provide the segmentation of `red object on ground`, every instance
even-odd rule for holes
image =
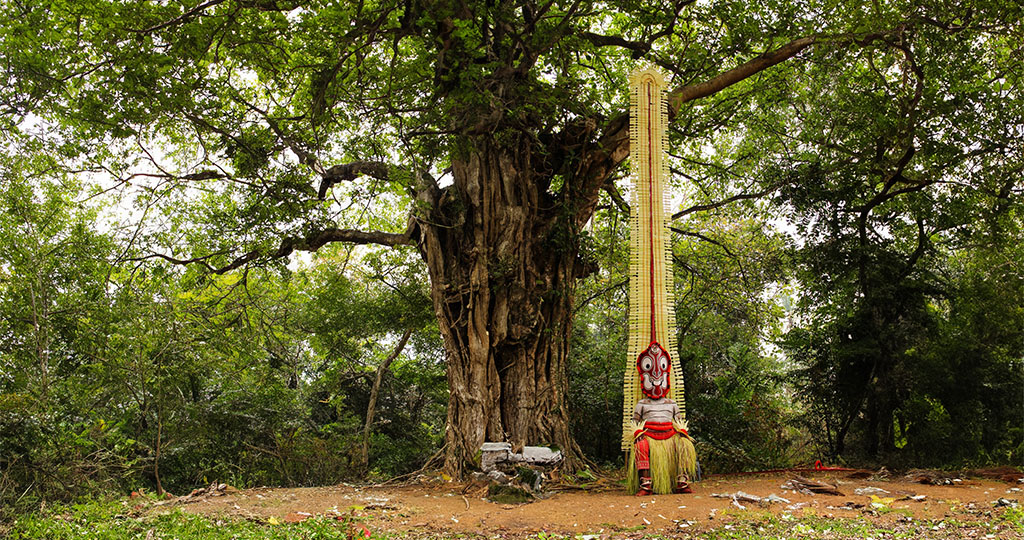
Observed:
[[[822,464],[821,460],[816,460],[814,467],[814,471],[854,471],[858,469],[842,467],[827,467]]]
[[[729,475],[741,476],[763,474],[795,472],[822,472],[833,471],[846,472],[857,471],[861,469],[842,467],[827,467],[821,464],[821,460],[817,460],[814,467],[808,468],[788,468],[741,472],[729,473]]]

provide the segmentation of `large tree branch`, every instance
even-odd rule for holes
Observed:
[[[330,228],[308,236],[304,238],[284,238],[279,247],[274,253],[268,254],[260,250],[253,250],[239,257],[226,266],[213,270],[217,274],[223,274],[238,268],[255,260],[265,257],[272,260],[287,257],[295,251],[303,251],[314,252],[328,243],[339,242],[346,242],[354,244],[377,244],[387,246],[412,245],[411,237],[412,221],[410,226],[405,233],[389,233],[378,231],[365,231],[350,229],[342,229]]]
[[[389,179],[389,167],[386,163],[371,161],[358,161],[350,163],[337,165],[332,166],[323,173],[321,182],[318,191],[318,198],[324,199],[328,190],[335,184],[356,179],[357,177],[365,175],[386,181]]]
[[[675,220],[695,212],[716,209],[741,200],[757,199],[762,197],[777,190],[784,185],[784,182],[767,187],[766,189],[752,193],[743,193],[718,201],[706,204],[694,205],[673,214],[671,219]]]
[[[631,57],[635,60],[641,57],[651,50],[652,43],[645,41],[632,41],[620,36],[612,36],[599,34],[591,32],[585,32],[581,35],[594,45],[599,47],[608,46],[615,46],[628,49],[632,51]]]
[[[670,115],[674,115],[684,103],[714,94],[730,86],[794,56],[818,40],[814,37],[804,37],[792,41],[775,50],[764,53],[755,58],[706,81],[700,83],[684,86],[669,93],[668,98]]]
[[[924,254],[928,244],[928,240],[930,235],[926,233],[923,219],[917,217],[916,221],[918,230],[918,241],[916,249],[908,258],[904,265],[904,269],[898,277],[897,282],[900,282],[912,273],[914,267]]]
[[[608,46],[615,46],[631,50],[631,58],[636,60],[642,57],[650,51],[657,40],[669,35],[674,32],[680,11],[686,6],[692,4],[697,0],[678,0],[673,2],[674,12],[673,17],[663,29],[638,41],[632,41],[620,36],[612,36],[599,34],[591,32],[582,32],[582,37],[599,47]]]
[[[681,235],[693,237],[715,245],[719,247],[729,255],[730,257],[737,258],[734,252],[733,252],[724,244],[714,239],[697,232],[684,230],[676,227],[670,227],[671,231]]]
[[[596,147],[597,151],[589,152],[587,157],[581,165],[580,172],[587,172],[588,183],[582,187],[593,204],[583,205],[580,210],[583,221],[590,216],[596,203],[596,192],[604,183],[608,176],[629,154],[629,116],[626,112],[609,119]],[[727,87],[794,56],[820,39],[815,37],[805,37],[793,41],[775,50],[763,54],[741,65],[702,83],[684,86],[669,93],[668,99],[670,117],[674,116],[683,103],[711,95]],[[675,215],[674,219],[700,208],[694,208]]]
[[[391,364],[400,354],[405,347],[412,333],[412,329],[406,329],[395,348],[391,353],[378,367],[369,398],[364,427],[361,448],[361,466],[365,472],[368,465],[369,443],[375,412],[376,403],[379,395],[380,388],[384,373],[388,370]]]
[[[209,0],[209,1],[201,3],[191,9],[186,11],[181,15],[172,19],[141,30],[132,29],[128,29],[129,31],[143,34],[157,31],[175,25],[186,22],[194,16],[201,16],[203,11],[210,7],[223,3],[226,0]]]
[[[329,243],[342,242],[357,244],[375,244],[387,246],[411,245],[414,223],[411,219],[409,226],[404,233],[390,233],[378,231],[363,231],[359,230],[330,228],[299,238],[292,237],[284,238],[277,249],[272,252],[255,249],[235,258],[231,263],[221,267],[215,267],[207,261],[213,257],[226,254],[224,251],[187,259],[181,259],[160,253],[152,253],[145,256],[127,259],[137,261],[159,258],[177,265],[200,264],[213,274],[224,274],[260,259],[274,260],[290,256],[295,250],[313,252]]]
[[[613,201],[620,211],[628,215],[630,212],[630,207],[614,183],[611,176],[608,181],[604,184],[603,188]]]
[[[762,54],[732,69],[722,73],[704,82],[683,86],[670,92],[668,97],[670,119],[674,117],[684,103],[714,94],[728,87],[795,56],[803,50],[816,43],[825,42],[847,41],[866,46],[885,37],[903,31],[903,26],[893,30],[869,34],[834,36],[809,36],[796,39],[776,49]],[[629,155],[629,116],[627,112],[609,118],[594,150],[586,152],[578,172],[586,174],[587,182],[581,187],[588,204],[580,205],[578,221],[586,221],[592,213],[597,199],[596,194],[611,173]],[[673,220],[694,211],[710,209],[744,198],[753,198],[769,193],[771,189],[758,195],[739,196],[708,207],[698,206],[673,215]],[[593,41],[614,41],[615,38],[594,36]],[[631,48],[630,44],[624,42],[614,44]]]

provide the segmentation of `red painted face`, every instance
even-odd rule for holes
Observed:
[[[648,348],[638,356],[637,368],[641,378],[641,390],[648,397],[652,399],[660,399],[668,394],[670,386],[670,373],[671,361],[667,351],[656,342],[652,342]]]

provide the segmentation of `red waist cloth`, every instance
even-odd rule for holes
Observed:
[[[646,422],[644,427],[634,432],[634,440],[642,436],[649,437],[656,440],[666,440],[678,433],[685,437],[690,438],[686,430],[676,430],[671,422]]]

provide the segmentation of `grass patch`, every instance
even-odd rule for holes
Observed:
[[[56,540],[89,538],[101,540],[159,538],[192,539],[272,539],[382,539],[388,537],[370,533],[347,520],[341,521],[323,517],[312,518],[300,523],[263,523],[239,519],[218,519],[192,514],[177,508],[162,514],[135,515],[126,501],[92,502],[52,508],[43,514],[24,515],[15,520],[7,531],[0,530],[0,536],[14,540]]]
[[[1007,508],[1002,515],[1002,521],[1011,527],[1015,528],[1022,533],[1024,533],[1024,507],[1018,507],[1016,508]]]
[[[484,536],[429,530],[406,533],[366,530],[354,519],[337,520],[318,516],[295,524],[208,517],[188,513],[179,508],[163,513],[140,513],[132,509],[136,501],[97,501],[51,508],[45,512],[19,516],[6,530],[0,527],[0,537],[16,540],[41,539],[138,539],[153,538],[172,539],[269,539],[273,540],[324,539],[364,540],[446,538],[504,538],[522,540],[578,540],[591,535],[564,535],[523,531],[503,531],[497,535],[492,532]],[[946,539],[971,537],[984,538],[987,534],[1024,533],[1024,508],[1008,508],[1000,513],[991,513],[991,520],[961,521],[954,518],[939,521],[904,519],[880,523],[866,517],[840,519],[811,515],[798,516],[772,514],[765,512],[731,512],[713,521],[672,531],[645,533],[637,528],[621,528],[609,523],[603,524],[605,537],[623,537],[648,540],[678,538],[709,540],[754,539],[760,540],[803,539],[906,539],[921,538]]]

